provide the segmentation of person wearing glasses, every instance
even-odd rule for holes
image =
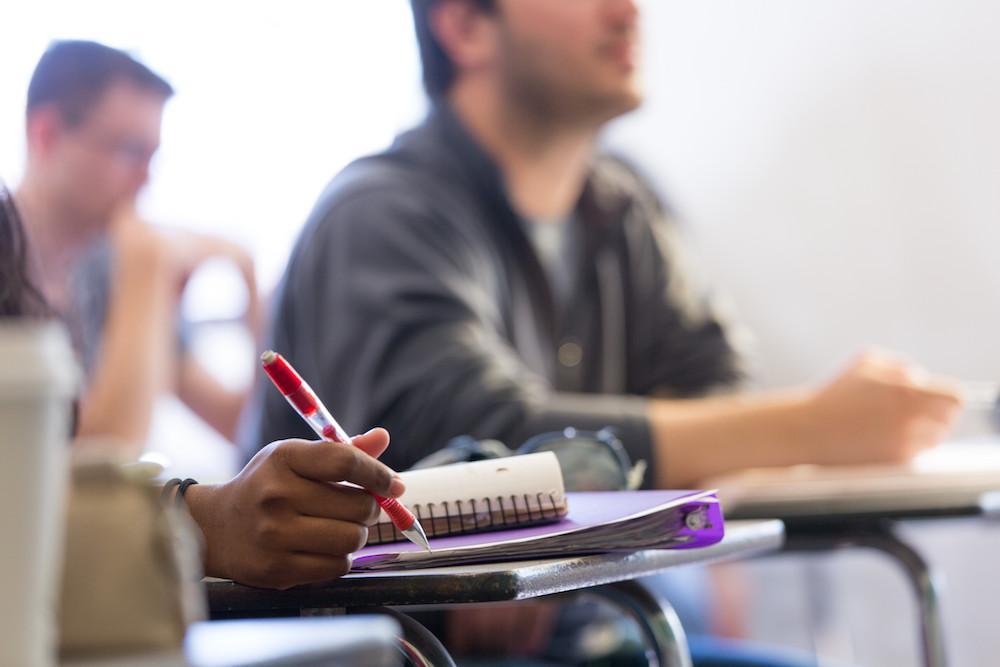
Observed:
[[[250,293],[251,311],[257,310],[252,261],[237,245],[204,235],[156,230],[138,216],[134,202],[149,178],[150,163],[159,146],[162,111],[173,90],[165,80],[125,53],[92,41],[59,41],[52,44],[37,63],[28,88],[26,111],[27,160],[24,176],[15,194],[31,244],[30,262],[50,306],[67,324],[85,372],[87,386],[80,405],[80,435],[102,436],[89,442],[118,442],[133,454],[146,440],[155,398],[170,390],[219,433],[231,440],[247,393],[229,390],[214,379],[179,342],[178,305],[185,283],[197,266],[210,257],[227,257],[241,270]]]
[[[377,428],[354,438],[352,447],[300,440],[282,440],[265,445],[234,479],[222,484],[198,484],[187,486],[182,499],[203,535],[202,563],[206,575],[232,579],[248,585],[271,588],[283,588],[331,580],[349,571],[351,554],[365,544],[368,527],[376,521],[380,510],[371,495],[360,490],[357,485],[388,497],[400,497],[406,486],[392,470],[376,460],[390,443],[387,431]],[[31,249],[15,207],[6,189],[0,184],[0,325],[9,321],[48,318],[54,315],[41,289],[37,287],[28,262]],[[4,447],[16,447],[19,443],[5,442]]]

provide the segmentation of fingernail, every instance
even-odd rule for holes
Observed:
[[[405,491],[405,485],[403,481],[398,477],[393,477],[390,483],[389,487],[389,491],[391,496],[396,497],[401,496]]]

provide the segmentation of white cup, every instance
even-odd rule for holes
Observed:
[[[0,666],[34,667],[55,664],[57,643],[56,615],[61,573],[72,401],[78,387],[79,370],[64,329],[56,323],[0,322]]]

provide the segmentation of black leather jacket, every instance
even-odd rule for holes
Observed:
[[[389,429],[393,441],[383,461],[402,470],[459,434],[498,439],[514,446],[532,435],[569,426],[585,429],[615,426],[633,459],[645,459],[653,465],[645,397],[656,394],[693,397],[739,379],[739,363],[723,328],[702,297],[685,286],[666,215],[652,192],[622,163],[606,158],[596,159],[573,219],[577,242],[575,286],[567,303],[556,309],[548,280],[521,218],[511,208],[497,167],[444,105],[437,107],[418,128],[400,136],[388,151],[353,163],[335,178],[322,195],[295,248],[278,294],[271,345],[289,358],[349,432],[358,433],[378,424]],[[252,451],[274,439],[312,435],[277,392],[260,382],[245,439]]]

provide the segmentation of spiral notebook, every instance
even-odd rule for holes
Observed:
[[[429,538],[475,533],[552,523],[567,515],[567,503],[561,471],[556,456],[551,452],[538,453],[409,471],[400,474],[408,489],[401,500],[417,517]],[[378,521],[370,530],[367,544],[372,545],[406,541],[383,511]]]
[[[430,539],[431,553],[411,543],[368,545],[353,556],[352,570],[359,571],[395,570],[515,560],[521,561],[543,558],[615,552],[628,552],[645,549],[679,549],[703,547],[719,542],[725,534],[721,507],[713,491],[622,491],[564,494],[569,513],[554,522],[476,534],[462,534]]]

